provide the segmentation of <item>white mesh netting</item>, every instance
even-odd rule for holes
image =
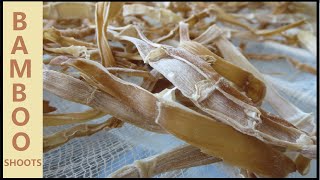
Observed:
[[[44,177],[106,177],[118,169],[135,161],[173,148],[184,143],[170,135],[161,135],[149,132],[126,123],[122,128],[105,131],[101,131],[88,137],[84,137],[73,139],[59,148],[54,149],[44,154]],[[255,61],[251,61],[261,72],[265,74],[265,78],[272,81],[277,90],[286,98],[302,110],[306,112],[312,112],[316,117],[316,76],[299,71],[286,61],[275,61],[269,62]],[[215,164],[178,170],[161,174],[155,177],[235,177],[237,173],[237,169],[222,163]],[[249,43],[247,49],[248,52],[258,52],[280,54],[284,54],[303,62],[316,67],[316,58],[307,51],[302,49],[289,48],[276,44],[267,42],[263,44]],[[44,91],[44,96],[46,100],[50,100],[50,104],[59,108],[55,113],[64,112],[79,112],[89,107],[66,101]],[[60,131],[70,126],[50,127],[44,129],[44,136]],[[309,174],[305,177],[316,177],[316,161],[313,160]],[[89,122],[96,123],[106,120],[108,116]],[[288,177],[300,177],[299,173],[293,173]],[[267,110],[272,111],[267,103],[263,105]]]

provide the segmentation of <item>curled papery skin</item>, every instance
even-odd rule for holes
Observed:
[[[123,35],[119,35],[119,38],[134,43],[144,61],[163,75],[174,85],[200,109],[216,119],[235,128],[237,130],[245,134],[256,137],[265,142],[295,150],[301,150],[313,145],[313,140],[305,132],[301,131],[289,123],[283,123],[283,119],[275,117],[268,113],[261,113],[260,109],[252,105],[251,100],[236,89],[230,84],[219,74],[203,59],[197,55],[190,52],[182,48],[176,48],[151,42],[144,36],[137,27],[136,30],[141,39],[136,38]],[[297,141],[302,137],[307,137],[302,141]],[[256,79],[261,82],[260,79]]]
[[[311,113],[305,113],[290,102],[282,97],[276,90],[273,86],[271,82],[263,78],[262,74],[252,65],[234,45],[225,38],[221,36],[214,41],[225,59],[238,66],[244,69],[253,74],[262,81],[264,82],[267,88],[266,95],[266,101],[270,103],[270,104],[279,114],[282,118],[288,121],[300,129],[312,136],[316,134],[316,127],[313,119],[315,119]]]
[[[170,133],[192,145],[198,147],[205,153],[216,157],[220,157],[225,162],[248,170],[262,176],[273,177],[286,177],[290,172],[297,170],[293,161],[280,152],[274,149],[270,146],[251,136],[248,136],[237,131],[231,127],[206,116],[202,115],[175,102],[174,101],[173,90],[169,91],[158,96],[160,102],[157,103],[159,111],[156,121],[159,124]]]
[[[190,145],[183,145],[183,146],[175,148],[167,152],[161,153],[151,157],[144,159],[136,161],[132,164],[125,166],[111,174],[109,177],[112,178],[149,178],[162,173],[180,169],[209,164],[222,161],[220,158],[213,157],[201,152],[201,150],[197,148]]]
[[[266,88],[263,82],[257,78],[251,73],[228,62],[222,58],[213,53],[208,49],[202,45],[195,41],[185,41],[180,43],[179,47],[183,48],[192,53],[201,57],[202,59],[211,64],[211,67],[218,73],[222,76],[236,85],[240,90],[244,91],[253,103],[255,105],[260,105],[265,97]],[[242,98],[243,101],[248,98]],[[251,103],[248,100],[247,103]]]

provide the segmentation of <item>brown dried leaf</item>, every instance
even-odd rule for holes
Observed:
[[[51,126],[68,125],[67,124],[81,123],[89,121],[95,119],[99,118],[106,115],[106,113],[93,109],[91,109],[86,111],[77,113],[72,113],[52,114],[44,114],[43,117],[43,125],[44,127]]]
[[[162,173],[175,170],[180,169],[188,168],[196,166],[205,165],[221,161],[221,159],[214,157],[208,155],[203,153],[197,148],[190,145],[185,145],[180,147],[173,149],[167,152],[161,153],[151,157],[141,160],[137,160],[132,164],[125,166],[116,171],[112,173],[109,177],[114,178],[149,178]]]
[[[43,38],[46,40],[53,42],[54,42],[61,45],[62,46],[66,47],[74,45],[75,46],[84,46],[88,48],[96,48],[98,47],[94,44],[79,40],[75,39],[72,37],[66,37],[62,36],[60,32],[54,28],[51,28],[44,30],[43,34]]]
[[[96,5],[96,12],[95,16],[96,28],[98,47],[100,51],[100,55],[102,64],[105,66],[109,66],[114,65],[115,61],[112,52],[108,43],[107,30],[108,25],[111,20],[119,13],[122,7],[123,3],[117,2],[98,2]]]
[[[77,137],[89,136],[95,133],[104,129],[116,128],[122,126],[122,121],[120,121],[114,118],[110,118],[105,122],[98,124],[83,124],[76,126],[73,127],[69,129],[61,131],[50,136],[46,137],[44,137],[43,142],[43,151],[46,152],[57,147],[62,145],[74,138]]]

